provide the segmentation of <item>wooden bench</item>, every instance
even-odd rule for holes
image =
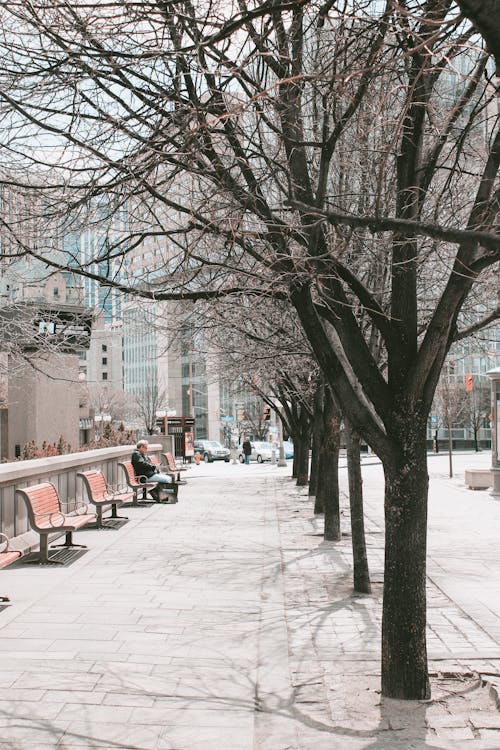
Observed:
[[[14,550],[10,548],[10,539],[4,534],[0,532],[0,569],[8,565],[21,557],[22,553],[20,550]],[[8,597],[0,595],[0,602],[8,602],[10,601]]]
[[[145,476],[136,477],[133,466],[131,461],[120,462],[119,465],[123,469],[127,486],[132,490],[132,506],[137,506],[155,502],[151,499],[147,499],[147,492],[157,486],[158,482],[149,482]],[[140,491],[142,494],[142,500],[137,499]]]
[[[45,482],[36,485],[16,490],[16,494],[20,495],[25,502],[31,527],[40,535],[40,564],[57,563],[58,561],[50,560],[48,554],[48,538],[50,534],[63,532],[66,536],[64,544],[55,546],[64,547],[83,547],[87,545],[79,545],[72,542],[72,535],[74,531],[96,520],[96,515],[87,513],[68,514],[62,513],[60,500],[55,486],[49,482]]]
[[[187,482],[185,480],[181,480],[180,476],[180,472],[188,470],[189,466],[178,466],[172,454],[167,452],[160,455],[165,459],[167,466],[168,471],[173,477],[176,482],[185,484]]]
[[[175,504],[178,500],[178,486],[182,482],[177,481],[174,475],[171,474],[165,466],[161,464],[159,460],[155,455],[148,456],[152,463],[157,469],[159,473],[163,473],[173,477],[173,481],[172,484],[168,485],[164,483],[158,483],[157,491],[161,493],[164,492],[172,498],[170,500],[162,499],[161,502],[165,502],[171,504]]]
[[[77,472],[76,476],[81,478],[86,489],[88,499],[96,508],[97,517],[96,524],[96,528],[102,528],[113,529],[115,526],[106,524],[103,520],[103,509],[111,507],[111,519],[123,519],[128,520],[127,517],[117,515],[117,507],[133,498],[133,493],[125,491],[110,491],[107,485],[103,472],[100,470],[88,470],[83,472]]]

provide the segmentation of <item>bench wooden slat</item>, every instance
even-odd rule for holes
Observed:
[[[63,546],[86,546],[73,544],[72,539],[72,532],[95,520],[96,514],[69,515],[62,512],[60,500],[55,486],[48,481],[37,485],[16,489],[16,493],[22,497],[27,507],[29,521],[32,528],[40,534],[40,562],[44,564],[49,562],[48,555],[48,535],[52,533],[65,532],[67,540]]]
[[[95,469],[82,472],[78,472],[76,476],[81,478],[86,489],[89,501],[96,506],[97,514],[97,520],[96,524],[97,528],[111,528],[113,527],[104,525],[102,516],[104,507],[111,507],[111,518],[118,518],[127,519],[127,517],[117,515],[117,506],[121,505],[134,497],[132,492],[111,492],[108,487],[103,472]]]
[[[148,489],[152,489],[158,485],[157,481],[149,482],[146,477],[144,477],[138,479],[135,474],[133,466],[131,461],[119,462],[124,472],[127,485],[132,491],[133,497],[132,505],[136,506],[139,505],[138,496],[139,490],[142,494],[142,502],[146,502],[146,497]],[[144,481],[140,481],[140,479],[144,479]]]
[[[4,534],[0,532],[0,568],[5,567],[21,557],[22,553],[20,550],[10,549],[10,539]],[[0,594],[0,602],[10,602],[9,597]]]
[[[181,483],[180,475],[180,472],[188,470],[191,467],[187,466],[181,466],[177,465],[174,458],[172,454],[168,452],[164,453],[161,453],[167,463],[168,471],[174,478],[177,483]],[[185,479],[182,483],[185,484]]]

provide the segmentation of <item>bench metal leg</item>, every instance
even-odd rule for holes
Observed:
[[[98,514],[96,526],[95,528],[106,530],[118,530],[118,528],[113,525],[110,525],[106,522],[115,519],[125,520],[129,520],[128,517],[119,515],[117,513],[117,505],[112,503],[111,508],[111,516],[104,518],[103,515],[102,507],[98,507]]]
[[[57,564],[63,564],[62,561],[54,560],[50,559],[48,555],[48,534],[40,534],[40,548],[39,563],[40,565]]]
[[[103,528],[102,506],[96,506],[96,528],[99,529]]]
[[[71,531],[67,531],[69,532],[66,532],[65,542],[62,544],[57,545],[53,545],[53,548],[68,547],[83,548],[87,548],[87,545],[77,544],[72,541],[72,536],[73,532]]]
[[[151,505],[154,501],[147,498],[148,487],[141,487],[139,488],[134,488],[132,502],[125,504],[129,507],[139,507],[147,505],[147,506]],[[138,498],[139,491],[142,493],[142,498],[140,501]],[[125,516],[121,518],[126,518]]]
[[[116,519],[120,519],[129,520],[128,517],[119,515],[117,513],[117,504],[112,504],[111,518]]]

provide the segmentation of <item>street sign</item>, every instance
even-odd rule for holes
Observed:
[[[235,421],[233,416],[223,416],[220,418],[221,422],[228,423]]]

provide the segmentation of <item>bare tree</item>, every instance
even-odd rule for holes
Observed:
[[[463,383],[458,383],[450,377],[449,365],[446,365],[442,372],[440,380],[436,390],[434,402],[434,407],[441,422],[446,427],[448,434],[449,476],[453,477],[453,462],[452,458],[453,454],[453,428],[463,416],[467,407],[467,395]]]
[[[140,392],[135,395],[135,402],[137,406],[137,414],[141,419],[148,435],[154,434],[156,426],[157,412],[166,410],[168,402],[167,392],[158,386],[157,382],[149,382],[144,384]]]
[[[4,182],[37,190],[44,196],[44,210],[75,226],[93,205],[109,216],[128,206],[127,223],[119,240],[110,236],[93,260],[107,267],[103,272],[74,259],[80,273],[115,288],[153,299],[206,300],[243,293],[246,299],[270,296],[290,300],[327,383],[340,402],[353,429],[376,449],[385,470],[386,543],[382,648],[382,691],[387,697],[421,699],[429,696],[425,625],[427,487],[426,424],[441,367],[456,336],[460,311],[484,272],[500,260],[498,237],[500,138],[495,89],[474,28],[464,21],[453,0],[388,2],[380,14],[360,0],[329,13],[334,4],[303,0],[279,3],[235,2],[132,4],[30,3],[3,4],[2,70],[0,74]],[[131,263],[118,277],[113,263],[141,246],[157,250],[155,263],[138,274]],[[41,244],[19,244],[23,253],[42,258],[54,268],[65,267]],[[473,17],[496,55],[495,20],[477,14]],[[368,282],[367,268],[380,270],[378,287]],[[499,313],[490,307],[481,316],[484,321]]]
[[[466,426],[470,428],[473,434],[474,449],[477,453],[480,450],[479,441],[479,432],[481,428],[489,426],[489,417],[491,410],[491,388],[490,383],[482,381],[478,378],[472,378],[472,388],[467,394],[467,401],[464,413],[464,422]]]

